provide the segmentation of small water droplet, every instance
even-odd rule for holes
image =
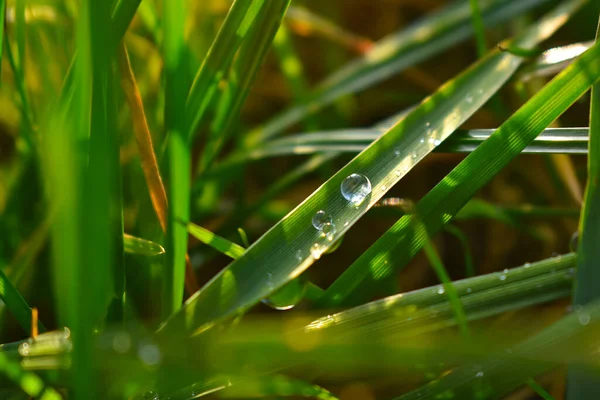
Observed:
[[[401,171],[400,170],[396,170],[396,172],[395,172],[397,177],[400,177],[401,173]]]
[[[424,138],[421,138],[419,142],[422,143],[426,142],[425,141]]]
[[[382,187],[382,191],[386,191],[387,189],[386,185],[383,185]]]
[[[504,274],[500,274],[499,278],[502,282],[503,281],[506,279],[506,275]]]
[[[471,288],[467,288],[466,291],[467,293],[471,293],[472,291],[472,289]]]
[[[506,274],[510,271],[508,269],[504,269],[503,272],[504,273]]]
[[[148,391],[143,395],[143,399],[146,400],[158,400],[160,399],[157,393],[153,391]]]
[[[318,260],[321,256],[323,252],[323,250],[320,245],[320,244],[316,242],[312,245],[310,250],[313,257]]]
[[[468,104],[472,103],[473,99],[473,96],[470,94],[468,94],[465,99],[467,103],[470,103]]]
[[[590,321],[591,319],[589,314],[585,313],[581,313],[578,317],[579,323],[582,325],[587,325]]]
[[[480,372],[477,372],[476,377],[480,378],[483,377],[484,373],[482,371],[478,371]]]
[[[371,184],[368,178],[363,175],[359,174],[353,173],[344,180],[341,185],[341,192],[344,198],[354,205],[356,206],[360,205],[371,192]]]
[[[332,219],[332,218],[328,213],[323,210],[319,210],[312,218],[312,224],[317,230],[321,230],[324,224],[329,223],[331,223]]]
[[[347,221],[344,223],[344,227],[347,227],[349,225],[349,221]]]
[[[525,263],[524,266],[524,268],[529,268],[531,265],[531,263]]]
[[[441,140],[437,139],[436,138],[433,142],[434,146],[439,146],[441,144]]]
[[[331,241],[333,240],[334,236],[337,231],[334,224],[330,222],[326,222],[323,226],[321,231],[323,236],[327,238],[327,240]]]
[[[443,287],[439,287],[437,290],[438,295],[439,294],[443,294],[445,293],[445,289]]]
[[[399,156],[401,153],[401,151],[399,147],[396,147],[394,150],[394,154],[397,156]]]
[[[416,159],[417,157],[418,156],[416,152],[413,152],[411,155],[413,159]]]
[[[302,261],[303,259],[303,255],[301,250],[299,250],[301,249],[297,250],[295,256],[296,254],[296,258],[298,261]]]

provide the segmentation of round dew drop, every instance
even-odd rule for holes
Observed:
[[[312,218],[312,224],[316,230],[322,230],[323,226],[328,223],[332,223],[332,218],[328,213],[323,210],[319,210]]]
[[[345,178],[341,185],[341,191],[342,195],[345,199],[351,203],[356,206],[360,205],[371,192],[372,187],[370,182],[368,178],[363,175],[354,173]]]

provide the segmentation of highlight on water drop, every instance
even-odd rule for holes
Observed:
[[[363,175],[354,173],[345,178],[341,185],[341,193],[344,198],[355,206],[359,206],[371,192],[372,188],[371,183],[367,177]]]

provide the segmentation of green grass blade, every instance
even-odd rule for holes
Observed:
[[[185,48],[184,37],[185,15],[185,2],[181,0],[164,0],[163,4],[164,20],[164,53],[166,82],[165,95],[165,120],[167,135],[167,160],[166,189],[169,205],[166,238],[166,247],[167,263],[163,279],[163,297],[162,318],[166,319],[181,307],[183,300],[188,236],[185,227],[177,221],[182,220],[189,220],[191,167],[191,148],[185,125],[186,111],[184,94],[188,89],[186,79]]]
[[[135,254],[145,256],[155,256],[166,253],[165,252],[164,248],[160,245],[151,241],[133,236],[124,233],[123,238],[124,251],[131,254]]]
[[[477,53],[479,57],[483,57],[487,51],[487,47],[485,37],[485,32],[480,8],[479,4],[479,0],[470,0],[471,14],[471,18],[475,35],[476,42],[477,48]]]
[[[237,259],[243,255],[245,251],[243,247],[217,235],[206,229],[192,223],[187,223],[187,229],[189,233],[203,243],[212,247],[216,250],[234,259]]]
[[[4,32],[6,5],[6,0],[0,0],[0,73],[1,75],[2,67],[2,57],[4,41]]]
[[[217,157],[231,132],[233,123],[237,120],[243,104],[250,90],[251,86],[264,59],[291,0],[283,0],[274,2],[266,2],[259,10],[252,24],[248,29],[248,34],[237,55],[232,65],[228,81],[228,85],[221,97],[216,111],[216,115],[210,126],[210,130],[206,145],[201,158],[199,170],[204,171]]]
[[[253,20],[255,13],[263,2],[255,0],[251,1],[235,0],[229,12],[197,74],[187,97],[186,106],[186,114],[188,119],[186,123],[188,137],[192,137],[196,128],[201,122],[216,93],[218,83],[224,76],[235,54],[247,32],[247,27]],[[243,23],[244,29],[241,29]]]
[[[331,178],[294,210],[252,245],[242,257],[232,263],[186,302],[184,309],[168,321],[164,328],[165,332],[188,333],[247,309],[298,276],[313,263],[371,207],[418,162],[436,146],[429,139],[443,140],[484,103],[516,69],[522,60],[507,53],[493,52],[456,79],[448,83]],[[560,27],[584,2],[572,1],[563,4],[527,31],[516,41],[520,44],[532,46]],[[354,208],[340,193],[340,184],[353,173],[360,173],[370,178],[372,190],[361,205]],[[322,238],[311,222],[313,215],[323,209],[331,215],[337,230],[331,238]],[[568,77],[575,78],[569,97],[561,97],[562,105],[587,87],[580,67],[595,54],[591,52]],[[340,288],[349,291],[358,286],[361,280],[351,278],[350,286]],[[430,223],[421,206],[416,212],[429,227]],[[371,250],[367,258],[378,261]],[[386,243],[386,248],[394,248],[395,243]],[[263,285],[269,278],[272,285]],[[490,164],[487,156],[487,166],[500,164]],[[533,116],[538,117],[539,108]],[[539,101],[534,107],[540,107]]]
[[[0,352],[0,372],[9,378],[29,396],[45,400],[60,400],[64,398],[54,389],[47,386],[39,376],[31,372],[27,372],[23,371],[19,362],[9,359],[8,356]]]
[[[378,42],[361,58],[350,63],[328,78],[319,86],[305,103],[291,108],[274,118],[266,124],[252,131],[246,142],[252,146],[260,143],[303,119],[308,114],[314,112],[344,95],[354,93],[373,85],[400,72],[406,68],[422,61],[469,37],[472,33],[469,4],[461,1],[433,14],[399,32],[389,35]],[[501,0],[480,1],[482,12],[486,26],[491,26],[523,12],[544,2],[539,0],[523,1],[518,2]]]
[[[0,299],[17,320],[25,332],[28,334],[32,331],[32,323],[31,308],[16,288],[10,281],[4,272],[0,268]],[[40,332],[44,332],[45,328],[42,323],[38,320],[38,329]]]
[[[429,235],[435,234],[464,206],[473,195],[515,157],[547,126],[559,116],[597,80],[600,66],[597,56],[600,51],[600,46],[596,45],[541,90],[512,116],[486,141],[462,162],[417,204],[416,211],[426,226]],[[342,304],[352,294],[356,295],[355,302],[360,298],[369,298],[377,284],[371,277],[373,268],[379,270],[385,262],[385,276],[392,276],[394,271],[404,267],[422,246],[425,232],[416,228],[409,217],[403,217],[348,269],[327,291],[322,303],[330,306]],[[360,293],[355,291],[360,287]]]
[[[552,75],[559,72],[567,66],[577,57],[589,48],[594,42],[582,42],[549,49],[542,53],[532,64],[525,67],[518,77],[519,81],[526,82],[536,77],[540,77]]]
[[[578,257],[577,270],[574,287],[573,306],[579,307],[599,298],[600,294],[600,272],[597,264],[600,259],[600,161],[600,86],[597,82],[591,89],[590,114],[590,134],[587,170],[588,174],[584,200],[579,224]],[[600,393],[600,381],[586,368],[573,367],[569,370],[568,389],[567,399],[572,400],[583,400],[595,397]],[[596,36],[596,46],[599,42],[600,34],[600,19]]]
[[[539,396],[544,400],[555,400],[553,396],[552,396],[539,384],[533,379],[528,379],[527,382],[528,386]]]
[[[476,275],[475,270],[473,263],[473,258],[471,249],[467,235],[463,231],[457,227],[452,225],[449,225],[445,227],[446,232],[450,233],[459,240],[460,244],[463,248],[465,255],[465,273],[466,277],[472,277]]]

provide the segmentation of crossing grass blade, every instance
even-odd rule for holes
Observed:
[[[305,103],[292,107],[265,124],[255,129],[247,136],[246,143],[250,148],[269,138],[280,133],[286,128],[300,121],[308,114],[312,113],[329,104],[341,96],[357,92],[383,80],[444,50],[449,47],[466,39],[472,34],[469,3],[460,1],[426,17],[407,28],[381,39],[361,58],[346,65],[319,85]],[[536,0],[515,2],[503,0],[479,1],[486,26],[494,25],[545,2],[544,0]]]
[[[435,140],[443,140],[484,103],[517,68],[522,60],[512,55],[495,51],[491,53],[463,74],[445,85],[331,178],[294,210],[258,240],[237,260],[232,263],[187,301],[182,311],[170,319],[163,327],[164,332],[190,333],[247,309],[298,276],[313,263],[338,239],[408,171],[435,147]],[[564,3],[515,40],[520,46],[532,46],[555,31],[582,5],[582,0]],[[340,193],[340,185],[351,173],[361,173],[369,178],[373,189],[359,207],[353,207]],[[337,231],[329,241],[323,241],[320,234],[311,224],[312,215],[320,210],[326,210],[333,218]],[[334,287],[335,291],[350,292],[363,279],[358,279],[341,288]],[[368,251],[364,254],[378,266],[378,252]],[[417,212],[429,228],[431,223],[421,209],[417,207]],[[582,72],[577,69],[573,74],[581,80]],[[268,276],[272,285],[263,285]],[[575,85],[574,91],[584,89]],[[395,247],[386,242],[387,249]],[[370,277],[370,272],[363,270],[359,268]],[[390,276],[385,272],[380,276]],[[331,297],[326,295],[328,303]]]
[[[158,244],[151,241],[140,238],[126,234],[124,234],[123,239],[124,251],[128,253],[146,256],[156,256],[164,253],[165,251],[163,247]]]
[[[547,126],[588,90],[598,78],[600,64],[597,60],[597,55],[600,51],[599,46],[594,46],[567,69],[547,85],[497,129],[495,133],[464,160],[416,205],[416,211],[426,226],[427,234],[433,235],[443,228],[470,199],[484,185],[515,157]],[[403,217],[367,251],[360,256],[328,290],[323,300],[323,304],[331,306],[338,305],[348,302],[352,296],[352,302],[371,297],[378,282],[372,279],[373,270],[377,271],[378,276],[391,277],[394,272],[404,267],[421,248],[424,240],[425,231],[414,226],[409,218]],[[360,286],[360,294],[355,290]]]
[[[226,239],[221,237],[206,229],[192,223],[187,223],[187,228],[190,234],[202,242],[212,247],[218,251],[234,259],[241,257],[246,250],[242,247]]]
[[[588,174],[584,201],[579,224],[578,257],[577,270],[574,287],[573,304],[576,308],[598,299],[600,287],[600,274],[597,267],[597,261],[600,257],[600,213],[599,209],[600,201],[600,85],[596,83],[591,90],[590,113],[590,132],[589,149],[587,170]],[[583,367],[574,366],[569,370],[568,390],[567,399],[572,400],[582,400],[594,397],[600,392],[600,384],[596,377],[590,376],[590,371]],[[596,36],[596,43],[599,43],[600,33],[600,19]]]

